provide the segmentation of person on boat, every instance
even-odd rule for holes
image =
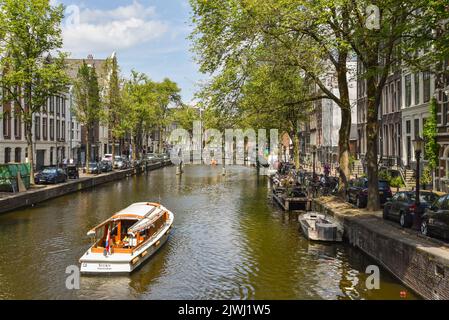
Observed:
[[[123,240],[124,247],[125,246],[129,246],[129,238],[127,234]]]

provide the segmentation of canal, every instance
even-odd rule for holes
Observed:
[[[376,263],[359,251],[347,245],[327,245],[309,242],[300,235],[295,213],[283,213],[270,201],[267,177],[256,177],[254,169],[239,167],[228,169],[228,176],[221,176],[221,168],[192,166],[186,167],[183,177],[175,175],[175,167],[169,167],[102,186],[93,190],[76,193],[40,204],[36,207],[0,215],[0,299],[399,299],[402,291],[407,291],[407,299],[417,298],[386,271],[381,269],[379,290],[366,290],[366,266]],[[165,246],[150,260],[130,276],[81,276],[80,290],[66,290],[66,267],[78,264],[78,260],[90,244],[87,231],[129,204],[142,201],[159,201],[176,214],[173,233]]]

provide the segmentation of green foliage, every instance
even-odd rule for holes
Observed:
[[[391,173],[387,170],[380,170],[378,176],[379,180],[385,180],[389,182],[393,179],[392,178]]]
[[[106,120],[114,141],[116,141],[124,136],[128,128],[126,118],[127,120],[127,110],[124,103],[122,103],[122,91],[121,93],[119,70],[117,58],[114,53],[112,57],[107,59],[105,66],[105,73],[109,75],[107,81],[105,98]]]
[[[391,178],[389,182],[391,187],[398,188],[405,187],[405,185],[401,176],[396,176],[395,178]]]
[[[99,122],[102,116],[102,112],[100,96],[100,90],[98,82],[98,79],[95,67],[88,66],[84,60],[82,64],[79,68],[77,76],[74,82],[73,92],[74,100],[73,112],[79,122],[89,129]]]
[[[72,110],[78,121],[85,126],[87,135],[86,144],[86,164],[91,160],[90,154],[91,132],[94,125],[98,123],[102,117],[102,111],[100,96],[100,90],[96,71],[95,67],[88,66],[84,60],[82,64],[78,69],[77,76],[74,82],[73,90],[74,104]]]
[[[431,184],[433,180],[432,173],[432,169],[429,164],[424,169],[422,174],[420,178],[420,180],[421,184],[426,185]]]
[[[380,170],[378,176],[379,180],[383,180],[387,181],[390,185],[392,187],[398,188],[406,186],[405,185],[403,179],[402,179],[401,175],[399,175],[393,176],[389,170]]]
[[[173,109],[171,116],[172,121],[177,123],[180,127],[190,132],[193,130],[193,125],[194,121],[200,120],[200,116],[199,111],[195,109],[186,105],[181,106],[181,107]]]
[[[430,117],[426,121],[424,125],[423,132],[425,142],[426,140],[425,149],[425,156],[428,161],[428,165],[430,172],[437,167],[439,159],[439,150],[440,146],[437,142],[437,117],[438,107],[436,99],[433,97],[429,106],[430,110]]]
[[[38,112],[47,101],[49,97],[63,94],[68,90],[69,79],[66,73],[64,61],[66,55],[58,51],[62,46],[61,25],[64,9],[63,5],[51,6],[48,0],[0,0],[0,35],[1,39],[0,50],[0,68],[1,72],[0,83],[4,101],[14,102],[15,106],[19,108],[25,125],[25,133],[28,146],[29,160],[33,168],[34,158],[32,132],[32,125],[33,115]],[[54,57],[49,55],[50,51]]]
[[[166,78],[163,82],[154,82],[146,75],[133,70],[130,79],[124,82],[123,88],[121,91],[121,111],[115,113],[119,120],[119,124],[116,128],[118,133],[123,134],[127,132],[131,133],[133,143],[134,155],[139,154],[143,146],[144,139],[153,129],[157,128],[162,131],[161,129],[169,125],[171,121],[175,120],[171,113],[170,104],[176,105],[181,104],[180,91],[177,84]]]

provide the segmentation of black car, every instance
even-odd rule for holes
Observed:
[[[88,165],[88,173],[95,174],[100,174],[101,172],[101,168],[99,164],[100,163],[94,162],[90,162]]]
[[[113,170],[112,166],[112,162],[108,161],[101,161],[99,164],[101,172],[107,173],[105,172],[111,172]]]
[[[79,171],[77,166],[75,165],[68,165],[66,168],[66,172],[69,179],[79,179]]]
[[[55,184],[65,182],[67,181],[67,174],[62,169],[54,167],[49,167],[51,168],[46,168],[37,174],[35,176],[35,183],[38,184]]]
[[[420,191],[420,204],[418,209],[415,201],[416,196],[416,192],[405,191],[407,192],[398,192],[390,199],[385,204],[383,212],[383,218],[398,221],[402,227],[408,228],[412,226],[413,222],[413,218],[416,213],[421,213],[433,203],[438,197],[435,193],[428,191]]]
[[[421,225],[421,234],[428,236],[432,236],[444,239],[449,241],[449,195],[444,195],[435,201],[430,207],[426,209],[425,213],[422,218]]]
[[[355,203],[358,208],[363,208],[367,206],[368,194],[368,178],[360,178],[354,179],[349,181],[349,186],[347,192],[347,202],[351,203]],[[379,180],[378,184],[379,188],[380,204],[382,205],[386,203],[388,198],[392,198],[392,194],[390,186],[388,181],[383,180]]]

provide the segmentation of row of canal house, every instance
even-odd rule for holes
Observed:
[[[382,99],[379,111],[379,132],[378,155],[383,165],[401,170],[405,176],[416,167],[415,151],[412,143],[418,136],[423,137],[423,128],[429,115],[431,98],[436,97],[440,102],[438,106],[438,142],[440,146],[440,167],[436,170],[435,185],[438,190],[448,191],[449,181],[449,106],[447,89],[449,82],[448,76],[440,76],[438,82],[433,72],[414,72],[397,66],[392,68],[392,71],[388,78],[382,95]],[[367,110],[366,81],[358,76],[357,81],[357,133],[358,139],[356,156],[363,161],[366,154],[366,116]],[[363,73],[362,65],[357,63],[357,74]],[[447,71],[449,62],[445,61],[444,67]],[[426,163],[425,154],[422,162]]]
[[[78,163],[85,163],[86,145],[86,129],[77,120],[72,110],[73,104],[73,94],[70,90],[63,95],[50,97],[38,113],[34,114],[32,128],[35,165],[37,169],[48,166],[61,164],[64,159],[73,159]],[[1,118],[0,123],[0,164],[11,163],[20,163],[27,162],[28,152],[24,124],[20,112],[20,108],[14,105],[14,102],[5,102],[0,105]],[[109,142],[109,131],[107,127],[97,124],[92,130],[91,137],[91,153],[93,159],[100,157],[111,149]],[[105,59],[94,59],[91,54],[85,59],[66,59],[67,73],[71,79],[75,79],[78,68],[84,60],[91,67],[93,65],[100,74],[100,78],[104,77],[103,73]]]
[[[66,94],[50,97],[39,113],[34,114],[32,128],[35,165],[38,170],[43,167],[62,164],[65,159],[73,159],[76,164],[86,164],[87,129],[78,122],[75,115],[72,111],[74,104],[73,90],[69,90]],[[25,135],[25,130],[19,107],[15,106],[13,101],[0,103],[0,164],[11,163],[22,163],[28,161],[28,150]],[[112,140],[111,131],[107,125],[99,122],[92,127],[90,134],[90,161],[100,160],[104,155],[112,153]],[[73,81],[77,75],[78,69],[84,60],[89,67],[95,67],[101,88],[105,89],[109,72],[106,67],[106,59],[97,59],[90,55],[84,59],[66,59],[67,74]],[[146,151],[155,152],[162,150],[163,144],[158,130],[154,130],[146,138],[144,142]],[[128,135],[119,141],[115,141],[116,154],[131,156],[131,137]]]

